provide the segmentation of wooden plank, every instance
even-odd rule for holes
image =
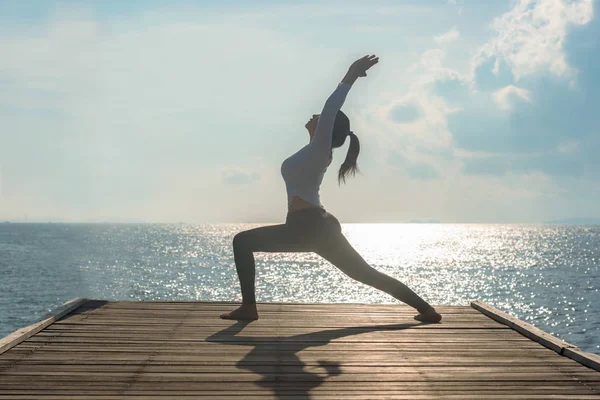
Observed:
[[[0,355],[0,397],[45,399],[142,398],[266,399],[271,398],[367,399],[402,398],[410,399],[433,398],[479,399],[484,398],[600,398],[600,374],[567,357],[558,357],[556,353],[474,308],[462,306],[435,307],[446,317],[441,324],[422,324],[412,319],[414,311],[408,306],[369,304],[259,303],[259,320],[247,323],[219,319],[218,314],[240,305],[234,302],[150,302],[91,300]]]
[[[273,389],[289,394],[310,390],[311,394],[358,393],[386,393],[390,395],[395,393],[418,392],[424,390],[442,391],[453,393],[478,393],[486,394],[514,392],[525,394],[531,393],[536,394],[546,393],[551,394],[563,393],[594,394],[594,389],[582,385],[573,388],[572,382],[561,381],[549,384],[541,382],[515,382],[487,385],[483,382],[388,382],[384,385],[374,382],[331,382],[325,381],[317,387],[309,382],[287,382],[279,385],[274,381],[266,390]],[[254,382],[240,382],[224,385],[217,383],[202,383],[182,386],[174,383],[163,383],[156,385],[146,382],[141,384],[134,382],[130,385],[126,383],[108,383],[80,382],[76,381],[54,385],[50,382],[31,382],[30,386],[24,389],[18,385],[0,385],[1,394],[49,393],[51,391],[59,391],[64,394],[108,394],[113,391],[123,393],[123,389],[127,389],[127,394],[148,394],[177,395],[211,393],[217,395],[231,392],[233,388],[236,394],[241,397],[245,394],[258,394],[266,389],[260,387]]]
[[[513,348],[541,349],[550,350],[532,341],[519,338],[512,340],[505,340],[493,337],[476,341],[456,335],[455,337],[427,336],[397,338],[392,341],[343,341],[339,340],[329,341],[324,338],[304,342],[301,338],[297,340],[287,340],[281,337],[277,340],[254,340],[250,338],[238,337],[237,341],[209,339],[200,336],[193,339],[185,338],[133,337],[96,337],[92,338],[86,337],[36,336],[19,344],[16,350],[36,348],[44,345],[44,349],[57,350],[71,347],[75,350],[93,347],[107,349],[130,348],[134,350],[140,348],[155,348],[159,344],[164,350],[181,348],[190,349],[200,349],[204,346],[217,349],[221,346],[229,346],[233,344],[244,347],[259,347],[264,349],[277,348],[291,348],[296,349],[318,345],[331,351],[342,348],[351,348],[357,351],[384,350],[420,350],[429,348],[438,351],[448,348],[498,349],[509,350]],[[306,346],[301,345],[306,342]]]
[[[82,335],[95,333],[100,334],[105,333],[113,335],[120,333],[153,332],[159,335],[172,331],[188,333],[197,332],[188,337],[197,338],[201,335],[206,338],[215,339],[223,337],[231,337],[236,335],[263,334],[275,334],[281,332],[281,336],[304,335],[316,336],[323,335],[333,337],[380,333],[392,335],[423,335],[427,336],[438,335],[471,335],[479,333],[490,335],[507,335],[519,340],[531,340],[507,327],[497,328],[493,326],[482,326],[470,325],[460,326],[454,325],[444,326],[440,324],[388,324],[360,325],[331,328],[316,327],[312,330],[310,326],[288,326],[284,323],[264,326],[256,322],[246,325],[242,328],[232,328],[232,324],[224,326],[191,326],[181,323],[164,326],[126,325],[83,325],[67,327],[56,325],[47,328],[40,332],[40,336],[77,335]]]
[[[87,348],[94,346],[107,349],[136,349],[160,346],[166,349],[193,348],[204,342],[210,343],[213,349],[220,345],[263,348],[267,349],[273,347],[280,348],[285,345],[296,349],[333,344],[337,344],[349,348],[360,346],[357,351],[363,350],[385,348],[400,350],[412,349],[419,350],[430,348],[439,350],[444,347],[488,349],[495,348],[510,350],[512,348],[536,348],[525,340],[490,336],[486,337],[450,335],[446,337],[425,335],[390,338],[383,336],[376,338],[363,336],[344,338],[333,338],[312,336],[302,337],[237,336],[206,340],[206,338],[188,339],[184,336],[171,338],[154,336],[154,340],[143,342],[122,344],[118,342],[129,340],[125,336],[115,335],[113,336],[77,336],[65,337],[43,336],[51,340],[46,344],[36,339],[36,342],[29,342],[18,349],[33,348],[43,345],[52,350],[59,351],[68,347],[79,348]]]
[[[393,319],[408,319],[414,321],[413,317],[417,315],[416,313],[405,313],[401,312],[391,313],[384,313],[364,312],[359,314],[354,312],[343,313],[339,312],[335,313],[328,312],[314,311],[288,313],[282,312],[265,312],[258,309],[259,320],[284,320],[291,319],[314,320],[342,319],[351,321],[371,318],[374,319],[388,318]],[[219,315],[232,310],[232,308],[220,310],[201,310],[182,312],[166,311],[156,311],[114,310],[105,309],[89,310],[84,313],[80,309],[72,314],[75,315],[85,315],[91,312],[99,316],[113,316],[124,319],[141,317],[167,319],[174,319],[183,317],[212,318],[220,320]],[[460,317],[471,318],[477,316],[468,314],[441,314],[448,317],[449,321],[453,318]]]
[[[183,352],[177,353],[151,352],[137,353],[123,352],[105,353],[84,352],[62,353],[40,351],[12,354],[8,357],[1,357],[0,363],[8,363],[17,360],[21,363],[27,363],[38,364],[42,363],[101,364],[109,364],[113,362],[123,362],[134,363],[138,361],[147,362],[148,356],[153,355],[150,363],[163,364],[180,364],[203,365],[226,364],[245,362],[268,363],[274,360],[280,363],[292,362],[297,364],[299,360],[305,364],[318,363],[322,357],[322,352],[318,350],[294,352],[251,351],[243,349],[236,351],[198,353],[192,354]],[[489,354],[468,353],[455,356],[451,353],[411,353],[409,358],[405,353],[400,357],[390,357],[389,352],[353,352],[350,350],[337,352],[335,356],[337,362],[345,364],[413,365],[423,364],[428,365],[441,364],[446,365],[503,364],[507,363],[516,364],[547,364],[571,366],[577,366],[577,361],[568,358],[544,355],[536,357],[527,352],[521,352]]]
[[[251,323],[263,326],[272,326],[277,324],[284,323],[288,326],[308,326],[316,328],[333,328],[359,325],[399,324],[417,324],[412,315],[398,315],[389,316],[367,317],[360,316],[331,318],[326,316],[319,318],[300,318],[292,316],[287,319],[281,316],[271,318],[261,315],[258,320]],[[116,315],[112,313],[104,313],[96,312],[93,319],[88,319],[88,314],[72,314],[54,323],[55,326],[70,325],[102,325],[106,324],[127,325],[170,325],[179,323],[183,317],[176,318],[172,316],[162,317],[155,314],[134,314],[127,316]],[[447,326],[469,324],[495,327],[500,328],[508,327],[481,314],[474,316],[465,316],[458,314],[448,316],[444,316],[443,322],[435,325],[440,326]],[[209,326],[214,327],[230,325],[229,320],[220,319],[217,313],[213,313],[203,316],[187,315],[182,323],[186,326]],[[435,324],[419,324],[424,327],[431,327]]]
[[[520,374],[525,375],[538,373],[558,374],[556,373],[577,374],[595,379],[600,382],[600,376],[594,370],[582,368],[579,364],[569,366],[544,364],[532,365],[513,365],[508,372],[505,365],[499,365],[487,364],[475,366],[467,365],[432,365],[424,364],[402,365],[394,365],[372,364],[367,362],[350,365],[343,365],[343,374],[370,374],[381,375],[388,374],[397,375],[422,373],[431,376],[445,376],[450,373],[459,377],[461,373],[468,374],[475,373],[500,375],[505,374]],[[201,365],[197,364],[164,364],[144,363],[144,374],[172,374],[176,373],[203,374],[211,373],[234,374],[255,373],[276,375],[280,374],[297,373],[303,368],[307,367],[302,361],[298,360],[293,363],[281,363],[275,358],[266,363],[248,363],[243,367],[236,362]],[[3,371],[3,375],[33,374],[68,374],[76,375],[89,373],[116,374],[126,374],[139,371],[139,364],[116,364],[112,365],[96,364],[26,364],[16,363],[8,370]]]
[[[234,360],[238,363],[242,359],[258,359],[276,356],[282,360],[300,358],[304,363],[319,359],[323,353],[322,349],[303,349],[299,351],[292,349],[288,351],[279,349],[254,349],[250,352],[247,348],[236,347],[215,349],[200,350],[196,349],[187,351],[183,349],[175,350],[161,350],[157,353],[151,349],[139,351],[133,351],[125,349],[116,351],[96,351],[86,349],[60,352],[44,349],[33,351],[15,351],[2,355],[0,361],[48,359],[49,360],[88,360],[93,361],[117,359],[136,359],[153,355],[153,361],[168,360],[183,362],[203,362],[218,359],[225,361]],[[378,358],[387,358],[390,362],[399,363],[407,361],[416,364],[425,360],[429,362],[443,360],[450,364],[471,360],[476,363],[480,360],[487,360],[491,362],[503,360],[521,360],[531,362],[552,362],[574,365],[577,361],[564,357],[558,357],[553,353],[542,353],[526,349],[500,350],[473,350],[440,352],[427,349],[420,351],[412,351],[408,349],[399,357],[390,358],[390,351],[370,350],[353,351],[355,349],[341,349],[343,350],[328,352],[338,360],[350,362],[355,359],[369,361]]]
[[[506,313],[499,310],[488,304],[478,301],[474,301],[470,305],[484,314],[497,321],[504,324],[525,336],[560,354],[561,354],[564,348],[574,346],[551,335]]]
[[[8,335],[0,340],[0,355],[28,338],[34,335],[63,316],[76,309],[88,300],[84,298],[75,298],[65,303],[46,314],[36,322],[25,327],[19,329]]]
[[[554,389],[565,391],[572,390],[581,390],[588,392],[599,387],[594,385],[585,386],[581,385],[573,386],[573,380],[561,380],[551,383],[536,381],[510,381],[499,383],[492,380],[484,381],[415,381],[397,382],[391,381],[383,385],[375,381],[360,381],[336,382],[326,380],[316,387],[310,382],[281,382],[275,381],[270,383],[270,387],[288,391],[301,390],[307,388],[313,388],[310,390],[323,392],[356,391],[364,390],[369,391],[373,390],[390,391],[400,390],[404,391],[421,390],[425,388],[431,388],[437,390],[459,391],[471,389],[485,391],[495,390],[510,391],[512,386],[531,390]],[[226,392],[233,387],[237,390],[248,392],[262,389],[254,382],[233,382],[227,386],[217,381],[213,382],[199,382],[195,383],[189,382],[183,387],[177,382],[170,382],[131,382],[130,389],[134,390],[171,391],[176,392],[182,390],[199,391],[204,390]],[[51,389],[54,383],[59,390],[79,390],[87,388],[97,388],[105,385],[107,389],[125,388],[128,384],[123,382],[98,382],[77,380],[69,382],[36,381],[30,381],[28,388],[23,388],[18,380],[4,384],[0,383],[0,387],[12,390],[32,390]]]
[[[564,348],[562,355],[563,355],[599,372],[600,370],[600,356],[592,353],[583,351],[573,346],[574,347]]]
[[[358,331],[354,332],[346,331],[340,332],[330,331],[309,332],[287,331],[281,327],[282,334],[274,336],[275,332],[240,332],[236,335],[216,334],[212,331],[212,335],[208,332],[189,330],[182,330],[150,332],[146,330],[108,331],[45,331],[38,333],[38,337],[87,338],[124,338],[151,333],[153,338],[160,339],[179,339],[219,341],[260,340],[265,341],[268,337],[276,341],[323,341],[324,339],[340,341],[374,341],[381,340],[400,341],[413,338],[422,338],[437,339],[446,341],[485,340],[501,340],[526,341],[527,339],[520,336],[509,330],[500,330],[492,332],[488,330],[469,329],[459,330],[450,329],[434,331],[430,330],[405,330],[401,329],[384,331]]]
[[[366,381],[379,382],[409,382],[426,380],[447,381],[486,381],[492,378],[490,373],[494,373],[493,378],[496,382],[516,381],[533,381],[553,383],[557,381],[570,381],[575,386],[589,382],[600,383],[596,371],[588,372],[567,371],[561,372],[537,371],[529,372],[525,369],[518,371],[497,369],[492,371],[480,372],[478,367],[469,370],[446,370],[442,368],[438,371],[430,372],[424,367],[418,370],[398,372],[394,371],[386,373],[373,373],[364,368],[358,373],[341,372],[329,374],[323,369],[313,372],[309,371],[299,372],[288,372],[261,370],[257,372],[242,369],[235,372],[150,372],[142,371],[138,374],[139,368],[134,371],[105,371],[90,373],[90,371],[35,371],[3,372],[0,376],[0,383],[13,382],[18,379],[22,382],[26,383],[33,380],[60,381],[97,381],[130,382],[134,376],[137,382],[179,382],[183,385],[188,382],[237,382],[241,381],[250,382],[295,382],[320,381],[326,376],[329,381],[344,382]]]
[[[516,331],[554,351],[563,356],[568,357],[590,368],[600,371],[600,356],[584,351],[573,345],[557,338],[554,336],[499,310],[488,304],[480,301],[475,301],[471,303],[472,307],[480,311],[491,318],[508,326]]]
[[[172,360],[166,361],[151,359],[147,357],[139,357],[139,359],[125,359],[121,358],[96,360],[61,360],[35,359],[16,360],[12,363],[5,363],[11,367],[15,365],[28,366],[35,370],[37,366],[85,366],[95,371],[113,367],[114,365],[143,367],[147,366],[160,367],[221,367],[229,365],[240,367],[260,366],[264,367],[272,365],[283,366],[297,366],[299,362],[291,357],[283,358],[276,362],[271,358],[245,357],[243,361],[222,361],[217,359],[201,361],[188,361]],[[463,360],[459,361],[447,360],[424,360],[414,361],[404,360],[397,362],[386,360],[374,359],[372,360],[341,360],[345,367],[423,367],[439,368],[448,367],[496,367],[509,368],[516,365],[533,368],[564,367],[573,367],[569,364],[563,364],[549,360],[539,360],[535,361],[519,359],[501,360]],[[306,368],[317,368],[321,365],[319,360],[307,360],[302,358],[300,362]],[[169,372],[173,370],[170,368],[164,369]]]
[[[368,334],[407,335],[481,335],[511,336],[517,339],[530,340],[517,334],[513,330],[506,327],[499,328],[487,326],[481,327],[473,325],[457,326],[444,326],[440,324],[422,324],[418,323],[412,324],[387,324],[364,326],[350,326],[334,329],[314,329],[310,327],[289,327],[282,324],[267,327],[263,327],[258,323],[249,324],[239,331],[237,335],[261,334],[272,335],[276,333],[282,336],[293,335],[307,335],[314,336],[323,335],[335,337]],[[219,332],[229,328],[229,326],[210,327],[194,326],[186,326],[181,323],[167,326],[139,326],[105,325],[99,326],[95,325],[89,326],[84,325],[74,326],[50,326],[43,330],[39,335],[97,334],[139,333],[150,332],[160,335],[175,330],[179,333],[198,333],[194,337],[201,335],[216,337],[233,336],[233,334],[223,333],[219,335]]]
[[[501,393],[540,394],[544,393],[551,394],[561,393],[566,394],[595,394],[591,389],[582,386],[577,388],[562,385],[520,385],[518,381],[511,385],[477,386],[455,386],[446,388],[440,385],[419,386],[407,384],[392,387],[391,382],[384,385],[350,386],[342,387],[338,386],[332,387],[310,385],[290,387],[290,385],[276,387],[278,391],[287,395],[299,395],[310,389],[311,394],[329,395],[339,393],[340,391],[355,394],[373,394],[390,396],[407,392],[415,394],[426,392],[430,393],[443,392],[453,394],[463,394],[478,393],[483,395],[488,394]],[[1,394],[25,394],[34,395],[53,394],[49,391],[59,392],[65,395],[128,395],[168,395],[175,396],[199,394],[218,396],[231,393],[231,387],[216,387],[204,390],[200,387],[190,388],[184,388],[173,385],[150,387],[146,389],[147,385],[130,388],[122,384],[116,386],[108,387],[104,390],[97,385],[92,385],[88,391],[85,387],[74,385],[73,387],[63,386],[54,389],[50,386],[34,387],[20,390],[9,388],[3,390]],[[245,385],[236,385],[235,392],[242,399],[244,395],[273,394],[272,388],[262,388],[257,385],[245,383]],[[127,389],[125,394],[123,389]]]
[[[405,395],[401,394],[394,395],[393,398],[399,400],[436,400],[440,399],[475,400],[481,400],[481,394],[442,394],[425,390],[424,394],[419,394],[413,393]],[[549,394],[536,395],[532,394],[525,397],[532,400],[541,399],[584,400],[597,399],[597,395],[572,394],[574,395],[562,394],[553,395]],[[218,397],[211,395],[206,396],[197,394],[176,396],[179,399],[209,399],[230,400],[240,400],[240,396],[228,394],[219,395]],[[516,399],[523,400],[523,395],[519,394],[486,394],[486,399],[495,400],[507,400]],[[280,394],[271,394],[267,395],[263,394],[242,396],[244,400],[281,400]],[[389,399],[389,395],[378,396],[357,394],[350,397],[354,400],[370,400]],[[76,400],[107,400],[107,396],[80,395],[82,396],[69,396],[69,399]],[[128,395],[124,398],[131,400],[156,400],[156,395]],[[5,396],[0,394],[0,400],[31,399],[31,396],[25,395],[21,396],[17,395],[11,395]],[[64,400],[65,396],[49,394],[43,396],[37,397],[41,400]],[[332,394],[330,395],[320,395],[318,399],[329,400],[338,400],[342,398],[339,394]],[[309,393],[305,393],[296,396],[292,395],[284,397],[288,400],[306,400]]]
[[[78,390],[61,390],[54,393],[37,390],[28,390],[24,391],[14,390],[3,391],[2,395],[30,396],[30,398],[44,397],[49,395],[78,396],[105,396],[104,399],[111,398],[130,398],[130,396],[150,396],[176,398],[187,396],[199,396],[203,398],[221,398],[221,396],[232,395],[221,391],[204,391],[178,390],[174,391],[148,390],[115,389],[111,390],[87,390],[79,388]],[[484,390],[434,390],[430,388],[424,388],[408,390],[386,390],[381,388],[368,390],[361,389],[353,391],[345,395],[356,396],[372,396],[371,399],[384,399],[397,398],[397,396],[406,396],[408,392],[415,396],[426,394],[443,396],[447,395],[460,396],[469,396],[478,395],[484,398],[490,395],[503,393],[507,395],[515,394],[515,389],[504,389],[499,387],[498,389]],[[314,399],[329,398],[341,399],[340,394],[330,391],[318,391],[307,388],[307,390],[278,390],[279,396],[284,395],[286,399],[295,397],[299,399],[316,398]],[[535,389],[519,388],[518,392],[521,396],[538,395],[555,395],[560,394],[564,396],[585,395],[590,396],[594,394],[588,390],[582,389],[571,392],[567,390],[556,390],[552,391],[541,389]],[[273,390],[263,388],[248,391],[234,390],[239,400],[244,399],[248,396],[263,396],[267,398],[274,396]],[[308,397],[308,390],[310,390],[310,397]]]
[[[193,363],[201,363],[218,361],[225,363],[231,359],[239,363],[238,357],[254,360],[269,360],[276,356],[281,362],[287,359],[296,361],[299,357],[304,362],[317,361],[322,355],[322,351],[318,349],[312,349],[297,351],[261,351],[253,350],[250,354],[246,348],[235,348],[233,349],[209,350],[198,352],[188,352],[183,349],[178,352],[165,351],[153,352],[131,352],[127,351],[113,352],[91,352],[87,351],[73,352],[56,352],[43,350],[6,353],[0,357],[0,362],[12,360],[23,360],[26,354],[28,360],[47,360],[53,362],[63,360],[67,360],[78,363],[87,361],[94,363],[104,360],[114,361],[119,360],[133,360],[142,359],[148,354],[154,354],[152,362]],[[429,351],[404,353],[401,357],[390,357],[389,351],[355,351],[348,349],[335,352],[336,361],[345,362],[362,362],[369,363],[377,360],[383,363],[391,363],[395,364],[409,362],[413,364],[435,362],[444,362],[449,364],[469,362],[479,363],[484,361],[499,362],[551,363],[553,362],[571,365],[577,365],[577,361],[564,357],[558,357],[554,354],[536,354],[532,352],[519,350],[511,352],[462,352],[456,355],[451,352],[443,353]]]
[[[152,307],[156,308],[163,307],[179,307],[193,305],[209,307],[218,306],[239,306],[241,302],[208,300],[169,300],[165,301],[159,300],[116,300],[107,302],[109,306]],[[413,308],[399,303],[359,303],[345,302],[341,303],[321,302],[284,302],[271,301],[267,302],[259,302],[256,304],[268,307],[279,307],[292,308],[296,307],[305,308],[309,307],[334,308],[342,308],[340,307],[362,309],[368,308],[385,309],[393,309],[400,307]],[[468,305],[438,305],[435,309],[451,309],[468,312],[469,308]],[[106,302],[105,300],[94,300],[100,302]]]

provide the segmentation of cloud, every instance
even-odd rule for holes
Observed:
[[[452,140],[446,126],[446,115],[454,111],[441,97],[432,96],[426,92],[419,93],[413,92],[404,96],[379,104],[368,105],[359,113],[353,117],[357,132],[371,132],[378,137],[373,145],[378,146],[378,153],[385,156],[390,149],[402,148],[404,153],[409,152],[411,159],[417,159],[419,153],[436,154],[451,146]]]
[[[456,27],[453,27],[451,30],[441,35],[437,36],[434,37],[435,42],[439,44],[439,45],[443,45],[451,42],[457,40],[460,36],[460,34]]]
[[[491,26],[497,35],[478,49],[472,61],[472,74],[488,60],[494,60],[494,74],[499,72],[499,59],[506,63],[516,81],[533,74],[546,71],[557,76],[574,76],[575,70],[567,62],[563,48],[568,27],[588,24],[593,18],[593,0],[566,1],[560,0],[521,0],[512,10],[494,19]]]
[[[566,154],[573,154],[579,151],[580,147],[580,142],[576,140],[568,140],[570,141],[563,142],[558,145],[557,150],[558,152]]]
[[[230,170],[222,172],[222,177],[223,183],[228,184],[247,184],[255,182],[260,179],[260,174],[253,172],[249,172],[237,170]]]
[[[508,172],[508,163],[500,157],[496,156],[484,157],[468,158],[463,161],[463,170],[465,174],[470,175],[497,176],[504,175]]]
[[[497,35],[479,49],[471,63],[477,68],[471,78],[477,90],[461,102],[462,110],[448,115],[448,128],[457,147],[467,152],[460,156],[467,175],[504,176],[515,174],[540,173],[564,183],[566,179],[584,179],[597,180],[600,160],[590,155],[600,150],[600,142],[592,138],[598,135],[600,117],[591,105],[600,102],[600,81],[597,77],[597,65],[600,61],[598,39],[600,31],[600,22],[591,19],[592,13],[591,3],[586,1],[572,2],[521,1],[513,9],[496,20]],[[471,157],[465,155],[484,152],[481,156]]]
[[[600,63],[597,38],[599,30],[597,21],[591,22],[592,10],[589,1],[568,2],[519,2],[512,10],[495,20],[496,35],[479,49],[471,61],[472,73],[465,75],[446,66],[446,51],[441,48],[425,50],[419,60],[408,69],[409,93],[381,108],[390,111],[388,116],[392,122],[404,122],[389,129],[389,138],[381,148],[393,152],[387,162],[400,166],[412,178],[449,177],[457,162],[465,176],[508,177],[535,174],[560,181],[585,178],[597,181],[600,160],[591,156],[593,149],[600,152],[599,142],[589,139],[598,134],[599,118],[590,105],[599,103],[600,83],[594,68]],[[421,115],[416,120],[406,104],[418,104]],[[554,58],[564,61],[562,69],[552,62]],[[436,152],[446,157],[433,157]]]
[[[411,87],[411,91],[415,91],[425,89],[424,87],[432,84],[440,80],[465,80],[464,76],[458,72],[443,65],[443,62],[446,56],[446,52],[442,49],[436,48],[434,49],[430,49],[423,52],[418,62],[410,66],[407,70],[407,72],[412,73],[415,77],[412,82]]]
[[[464,7],[464,0],[447,0],[447,4],[451,6],[457,6],[457,14],[460,16],[462,16]]]
[[[0,155],[3,201],[0,205],[0,218],[21,217],[26,206],[30,216],[38,214],[54,219],[67,218],[71,219],[137,217],[136,204],[161,204],[168,208],[168,200],[153,203],[153,199],[168,196],[175,202],[175,192],[164,193],[165,184],[183,176],[191,181],[177,186],[177,196],[197,197],[196,182],[209,180],[216,189],[215,196],[222,198],[228,193],[222,184],[226,182],[239,189],[243,182],[281,184],[279,176],[265,174],[252,168],[250,174],[223,173],[214,167],[216,163],[236,161],[240,167],[253,164],[251,157],[265,151],[265,144],[291,129],[288,123],[303,102],[308,103],[316,96],[324,97],[329,88],[320,82],[329,78],[330,71],[307,60],[320,58],[334,70],[341,59],[336,51],[326,51],[294,37],[271,31],[226,13],[208,18],[197,10],[183,15],[172,10],[163,16],[151,11],[131,15],[108,22],[90,13],[72,13],[52,15],[32,27],[24,24],[12,26],[9,33],[0,36],[0,79],[3,89],[0,93]],[[301,71],[314,77],[312,84],[321,91],[308,90],[305,81],[288,79]],[[189,172],[209,167],[210,176],[191,176]],[[149,210],[144,219],[154,220]]]
[[[523,77],[518,87],[512,83],[492,93],[488,100],[486,91],[471,95],[471,101],[464,103],[462,111],[448,115],[448,127],[457,145],[470,151],[511,152],[515,153],[552,151],[567,142],[574,141],[582,142],[597,134],[600,118],[593,105],[600,102],[600,81],[597,76],[597,66],[600,61],[599,45],[596,39],[600,33],[600,21],[594,20],[584,27],[578,27],[565,36],[564,57],[578,70],[577,85],[573,87],[568,77],[559,77],[542,74]],[[515,100],[522,101],[521,105],[512,109],[509,114],[498,109],[498,105],[509,106]],[[594,165],[598,161],[590,160]]]
[[[492,92],[514,84],[514,78],[512,72],[505,62],[499,59],[495,59],[491,60],[488,60],[479,65],[479,66],[470,78],[471,86],[477,90],[483,92]]]
[[[538,154],[497,154],[484,157],[469,158],[463,161],[463,169],[466,174],[471,175],[500,176],[504,176],[508,174],[524,174],[532,172],[538,172],[554,178],[561,177],[577,177],[581,175],[585,167],[585,162],[578,158],[569,156],[556,151],[550,151]]]
[[[390,166],[397,167],[409,177],[418,181],[430,181],[442,178],[459,167],[453,159],[453,141],[447,125],[447,115],[460,111],[460,106],[456,106],[452,95],[458,91],[463,96],[469,92],[469,84],[463,75],[443,64],[447,53],[442,49],[427,49],[420,56],[418,62],[411,64],[401,76],[408,83],[408,87],[402,89],[402,94],[392,93],[376,102],[363,108],[353,117],[358,131],[373,131],[368,137],[374,137],[373,142],[370,146],[375,146],[377,155],[376,161],[383,168]]]
[[[416,104],[412,103],[406,103],[404,104],[399,104],[391,108],[389,112],[389,118],[394,121],[402,123],[405,122],[411,122],[419,118],[421,114]]]
[[[530,91],[513,85],[509,85],[493,93],[493,98],[496,103],[501,109],[505,110],[509,110],[513,109],[514,105],[513,104],[516,99],[519,99],[526,102],[531,103]]]
[[[430,165],[424,164],[420,164],[416,165],[407,167],[408,175],[416,179],[425,180],[429,180],[436,179],[440,178],[440,174],[435,168]]]
[[[401,35],[407,46],[401,53],[394,35],[400,11],[427,20],[456,12],[448,7],[421,7],[369,13],[366,7],[286,7],[263,10],[244,8],[240,14],[212,6],[209,15],[197,7],[133,13],[110,20],[90,14],[54,16],[36,25],[4,27],[0,43],[0,80],[4,89],[0,96],[0,157],[2,172],[0,218],[20,217],[25,213],[62,220],[228,221],[267,220],[263,215],[285,216],[285,186],[279,174],[279,163],[305,141],[304,118],[299,109],[310,115],[335,86],[333,82],[345,68],[351,48],[330,35],[331,25],[323,24],[314,32],[295,30],[307,16],[324,19],[342,15],[347,29],[356,23],[381,28],[368,35],[387,34],[379,40],[383,65],[356,87],[344,106],[361,141],[361,175],[340,191],[332,170],[324,180],[322,199],[350,221],[356,214],[348,197],[383,205],[360,217],[366,222],[374,215],[382,222],[426,217],[434,208],[443,221],[532,221],[576,203],[597,213],[597,178],[600,174],[597,106],[600,102],[598,24],[575,18],[569,9],[579,10],[585,2],[561,2],[565,12],[556,18],[512,17],[511,33],[498,32],[469,59],[470,41],[483,36],[477,30],[482,21],[443,34],[439,43],[430,40],[438,32],[414,20]],[[533,44],[557,23],[565,27],[564,34],[549,35],[539,52]],[[258,166],[251,156],[268,152],[269,162]],[[554,10],[556,4],[529,1],[530,11],[539,6]],[[455,31],[470,40],[447,41]],[[311,76],[310,85],[289,76]],[[394,151],[398,155],[388,168],[369,168],[388,164]],[[331,42],[313,46],[320,36]],[[458,51],[445,51],[444,44],[449,43]],[[484,9],[488,15],[504,5]],[[386,196],[375,196],[384,184]],[[336,168],[346,154],[340,151]],[[434,43],[438,48],[418,47]]]
[[[388,154],[387,163],[392,166],[399,167],[403,170],[412,178],[420,180],[431,180],[440,178],[440,174],[432,165],[417,161],[412,161],[408,159],[399,152],[397,151],[390,151]]]

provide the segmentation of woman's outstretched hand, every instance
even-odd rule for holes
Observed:
[[[346,82],[352,83],[359,77],[363,77],[367,76],[366,71],[374,65],[378,63],[379,58],[374,55],[367,55],[355,61],[350,67],[343,81]]]
[[[366,55],[353,63],[349,68],[349,72],[355,74],[359,77],[363,77],[367,76],[366,71],[374,65],[378,63],[379,58],[374,55]]]

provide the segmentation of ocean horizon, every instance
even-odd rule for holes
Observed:
[[[600,225],[461,223],[342,223],[342,231],[349,241],[371,266],[403,282],[433,305],[468,305],[470,301],[481,300],[585,350],[600,354]],[[58,223],[0,222],[0,268],[3,278],[0,282],[0,338],[33,322],[55,307],[75,297],[112,300],[173,300],[242,301],[233,256],[232,239],[237,232],[271,223],[217,223],[207,224],[169,223]],[[334,266],[314,253],[255,253],[257,302],[290,302],[402,304],[391,296],[349,278]]]

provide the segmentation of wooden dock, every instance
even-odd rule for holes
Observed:
[[[208,399],[520,399],[600,399],[600,357],[584,352],[484,303],[474,301],[470,306],[436,306],[444,317],[441,324],[422,324],[413,319],[414,312],[407,306],[382,304],[258,303],[260,320],[247,323],[219,319],[219,313],[231,310],[240,304],[225,302],[100,301],[77,298],[72,300],[39,321],[0,340],[0,399],[165,399],[169,398]]]

